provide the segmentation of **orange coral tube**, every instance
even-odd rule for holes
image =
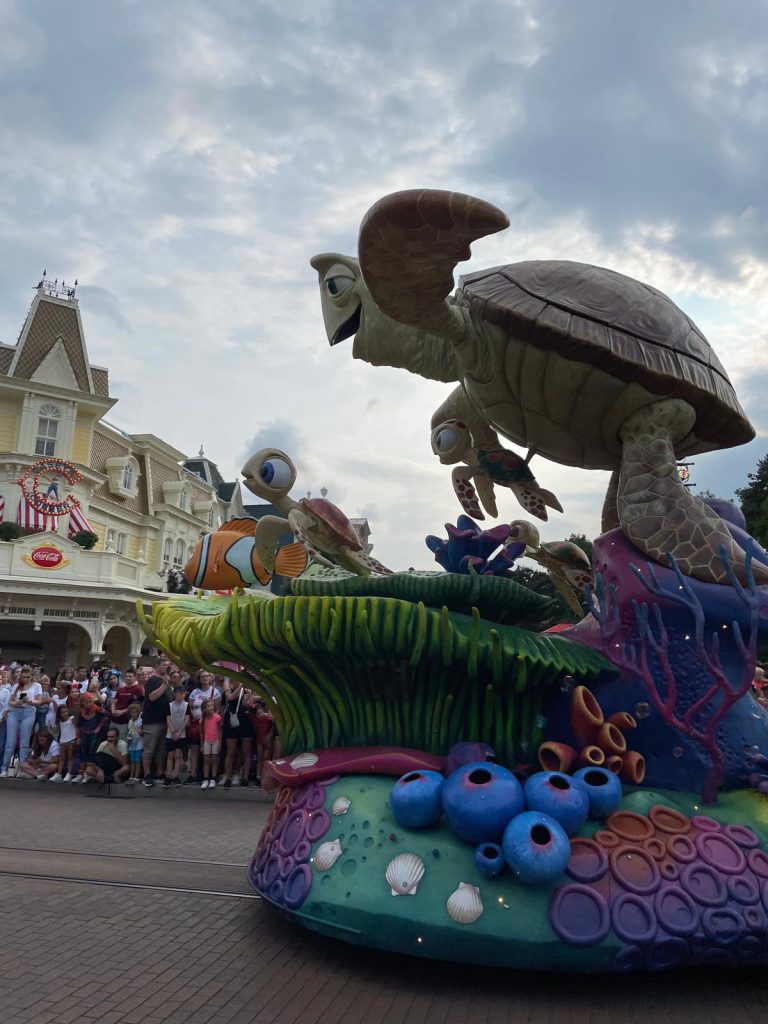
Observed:
[[[586,686],[577,686],[572,693],[570,708],[570,721],[573,732],[580,746],[584,747],[595,742],[595,735],[604,722],[604,717],[601,709],[595,697]]]
[[[594,738],[594,742],[603,750],[605,754],[623,755],[627,749],[627,744],[624,736],[617,726],[609,722],[605,722],[600,728]]]
[[[637,786],[643,782],[645,775],[645,761],[643,756],[639,753],[635,751],[628,751],[624,757],[624,764],[621,776],[624,781]]]
[[[538,752],[539,761],[543,770],[567,772],[574,766],[578,755],[576,750],[567,744],[548,741],[540,745]]]
[[[637,724],[636,719],[628,712],[622,710],[611,715],[607,720],[611,724],[623,731],[636,728]]]
[[[610,755],[606,757],[604,765],[605,768],[615,774],[620,775],[623,769],[624,760],[621,756],[615,755]]]
[[[579,752],[579,764],[583,766],[597,767],[603,765],[605,761],[605,754],[600,748],[594,745],[587,745]]]

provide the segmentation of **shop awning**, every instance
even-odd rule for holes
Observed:
[[[69,519],[68,538],[71,539],[80,531],[95,532],[82,512],[77,506],[71,510]]]
[[[53,532],[57,532],[58,525],[57,521],[58,517],[50,516],[40,512],[31,505],[25,494],[22,494],[19,505],[17,516],[17,524],[25,530],[40,531],[40,532],[48,530]]]

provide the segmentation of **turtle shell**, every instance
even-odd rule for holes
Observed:
[[[591,569],[591,564],[589,558],[582,548],[572,542],[564,541],[554,541],[545,543],[541,545],[542,550],[558,561],[573,566],[583,566],[588,569]]]
[[[695,434],[699,443],[687,451],[703,451],[746,443],[754,437],[754,431],[742,409],[726,373],[704,335],[671,299],[659,290],[609,269],[568,261],[537,261],[531,260],[489,269],[461,277],[457,298],[463,297],[482,320],[501,327],[507,334],[545,352],[554,352],[566,359],[595,366],[628,385],[639,384],[656,396],[680,398],[690,403],[697,412]]]
[[[536,480],[526,461],[515,453],[502,448],[490,450],[477,450],[477,461],[479,466],[493,481],[502,483],[530,482]]]
[[[331,536],[337,539],[339,543],[352,550],[357,551],[362,550],[362,545],[347,516],[334,504],[322,498],[306,498],[301,501],[305,508],[319,520]]]

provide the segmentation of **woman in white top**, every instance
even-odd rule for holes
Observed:
[[[41,702],[43,690],[40,684],[33,681],[32,669],[25,666],[20,671],[17,682],[11,687],[5,746],[0,773],[0,778],[7,778],[8,768],[15,751],[17,738],[19,742],[19,764],[23,764],[29,756],[30,739],[37,710]]]
[[[55,774],[57,770],[59,757],[59,744],[46,728],[39,730],[34,740],[32,748],[32,755],[22,762],[20,768],[21,777],[35,777],[39,781],[45,781]]]

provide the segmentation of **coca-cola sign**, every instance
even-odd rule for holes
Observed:
[[[59,548],[52,545],[41,545],[24,556],[24,561],[38,568],[47,570],[60,568],[71,561],[65,557],[63,553]]]

